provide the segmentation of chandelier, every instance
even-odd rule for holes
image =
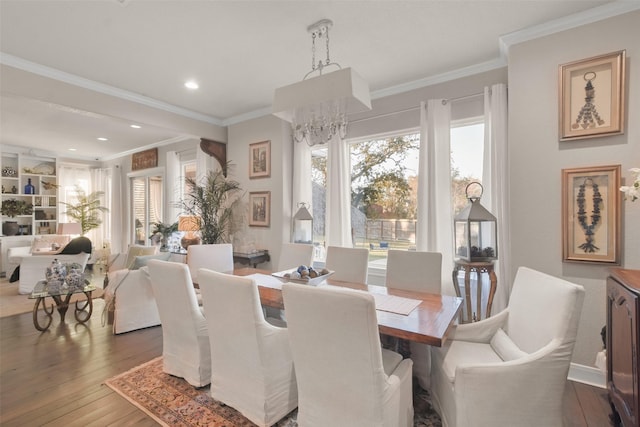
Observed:
[[[331,20],[324,19],[311,25],[307,29],[312,39],[312,69],[304,76],[303,81],[276,89],[273,104],[273,115],[291,123],[293,137],[296,142],[305,142],[310,146],[327,143],[333,140],[346,138],[349,113],[360,112],[372,109],[368,84],[351,68],[343,68],[337,63],[330,61],[329,31],[333,24]],[[316,62],[316,47],[324,40],[327,59]],[[336,71],[324,73],[326,67],[336,67]]]

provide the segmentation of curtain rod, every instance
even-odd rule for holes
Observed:
[[[350,121],[349,120],[349,124],[381,118],[395,115],[417,110],[419,110],[421,106],[416,106],[401,110],[380,114],[359,119]],[[473,98],[484,95],[484,92],[480,92],[476,93],[453,98],[442,99],[443,105],[444,105],[448,102],[455,102],[467,99]]]

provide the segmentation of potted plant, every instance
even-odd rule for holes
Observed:
[[[12,218],[21,215],[31,215],[32,213],[33,205],[23,200],[14,199],[2,200],[2,205],[0,209],[1,214]],[[7,236],[17,235],[19,228],[17,221],[4,221],[2,228],[2,233]]]
[[[106,194],[102,191],[96,191],[87,195],[85,191],[80,187],[76,185],[76,194],[77,202],[73,203],[67,202],[59,202],[68,209],[63,213],[77,222],[81,224],[81,235],[85,235],[89,231],[98,227],[103,223],[100,214],[108,212],[108,208],[101,206],[101,198]]]
[[[178,222],[169,225],[157,222],[152,224],[153,227],[152,232],[152,236],[150,239],[154,240],[154,236],[159,236],[161,245],[160,250],[164,252],[168,251],[168,247],[167,245],[169,237],[175,232],[178,231]]]
[[[237,181],[227,178],[222,170],[211,171],[199,182],[193,178],[187,178],[186,182],[188,190],[184,199],[177,203],[186,215],[192,215],[200,218],[200,233],[203,244],[228,243],[230,236],[230,232],[233,209],[242,196],[240,185]]]

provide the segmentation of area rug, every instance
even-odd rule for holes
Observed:
[[[105,384],[148,415],[163,426],[180,427],[200,426],[227,427],[254,426],[254,424],[231,407],[226,406],[210,397],[209,387],[195,388],[182,379],[166,374],[162,371],[162,357],[159,357],[106,381]],[[414,390],[414,427],[442,427],[439,417],[432,407],[428,393],[415,385]],[[297,410],[295,410],[275,425],[278,427],[297,427]]]
[[[28,295],[23,295],[18,293],[18,282],[10,283],[8,279],[0,279],[0,318],[8,317],[9,316],[30,312],[34,309],[35,299],[28,299]],[[104,293],[103,289],[100,287],[92,292],[92,299],[101,298]],[[72,295],[71,303],[85,298],[83,294]]]

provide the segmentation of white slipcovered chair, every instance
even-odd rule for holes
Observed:
[[[412,379],[411,374],[412,360],[404,359],[398,354],[381,348],[378,329],[374,298],[366,292],[334,287],[315,287],[286,283],[281,286],[288,319],[288,327],[298,387],[298,424],[305,427],[330,426],[370,427],[374,426],[405,427],[413,425]]]
[[[283,243],[282,245],[278,263],[278,271],[295,268],[301,265],[310,266],[313,261],[313,245],[296,243]]]
[[[201,245],[189,245],[187,249],[187,262],[193,283],[198,283],[198,270],[202,268],[225,273],[233,273],[234,268],[232,244],[205,244]]]
[[[212,373],[211,396],[215,399],[236,409],[255,424],[265,427],[273,425],[297,407],[297,387],[287,329],[274,326],[266,322],[262,313],[257,285],[253,279],[220,273],[201,268],[198,273],[211,346]]]
[[[198,305],[195,291],[188,268],[186,264],[155,260],[151,260],[148,264],[148,272],[158,309],[162,326],[163,340],[163,369],[165,373],[183,378],[193,386],[200,387],[209,384],[211,380],[211,362],[208,331],[205,318],[202,310]]]
[[[532,426],[559,427],[563,425],[562,405],[564,392],[584,297],[584,287],[525,267],[519,267],[507,308],[495,316],[473,323],[459,325],[443,348],[432,348],[432,394],[434,406],[440,414],[445,427],[463,426],[467,427],[515,425],[521,427]]]
[[[388,255],[386,275],[386,287],[392,288],[437,294],[441,294],[442,273],[442,253],[435,252],[389,250]],[[414,363],[413,368],[413,373],[421,387],[426,390],[430,388],[431,355],[429,345],[410,341],[409,346],[412,359]]]
[[[341,281],[359,283],[367,283],[368,269],[368,262],[369,250],[365,248],[353,248],[330,246],[327,249],[326,261],[325,265],[327,269],[334,271],[330,279]]]

